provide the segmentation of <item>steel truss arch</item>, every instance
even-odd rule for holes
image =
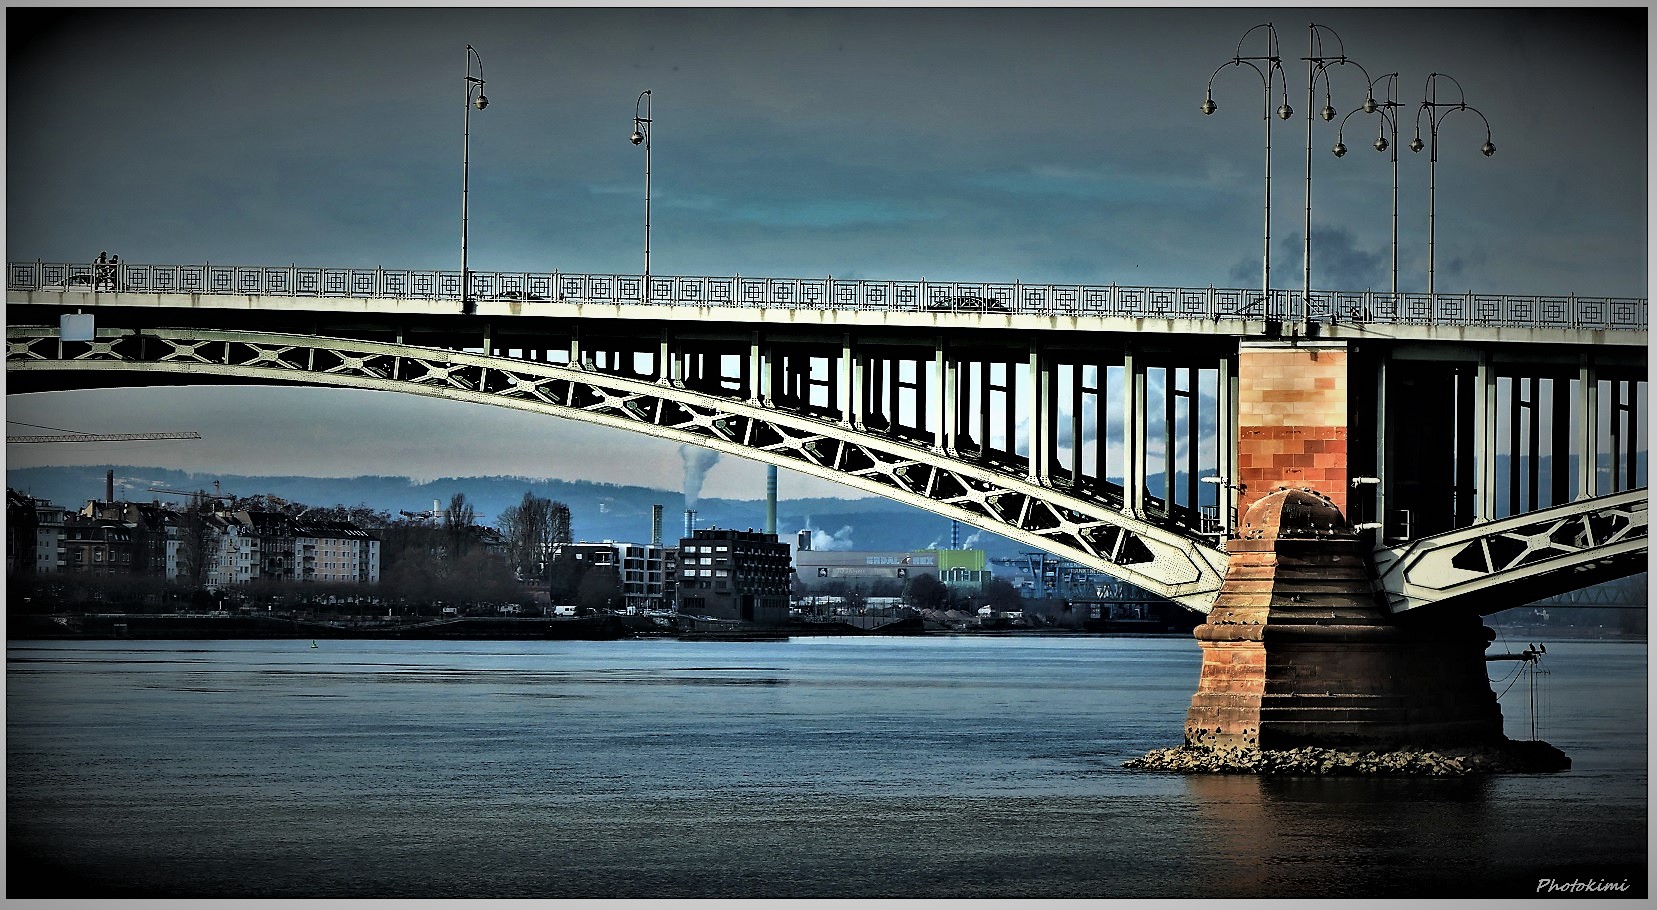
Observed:
[[[1647,570],[1649,490],[1638,488],[1488,522],[1413,541],[1404,547],[1378,550],[1374,553],[1381,587],[1393,612],[1452,604],[1469,605],[1487,614]]]
[[[697,445],[830,480],[969,524],[1069,559],[1206,614],[1218,592],[1228,558],[1222,551],[1097,503],[951,458],[926,446],[864,434],[849,426],[748,402],[705,395],[674,384],[624,378],[575,366],[378,341],[307,335],[189,329],[100,330],[93,341],[62,341],[55,327],[8,327],[7,371],[143,371],[389,391],[504,407],[568,418]]]

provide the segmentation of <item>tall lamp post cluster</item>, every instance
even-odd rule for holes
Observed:
[[[1342,158],[1347,150],[1343,140],[1345,122],[1357,113],[1378,114],[1382,120],[1373,147],[1379,152],[1390,152],[1393,169],[1392,210],[1392,291],[1395,298],[1398,292],[1398,175],[1397,162],[1398,102],[1396,98],[1397,72],[1372,79],[1364,68],[1346,56],[1340,37],[1332,29],[1314,23],[1309,25],[1309,49],[1307,57],[1307,113],[1302,318],[1309,333],[1311,329],[1311,220],[1314,105],[1318,88],[1323,89],[1324,103],[1315,114],[1326,122],[1336,119],[1329,74],[1331,65],[1354,64],[1367,82],[1364,103],[1341,120],[1332,154]],[[1287,86],[1276,30],[1270,22],[1250,27],[1239,41],[1233,58],[1216,69],[1209,79],[1206,95],[1200,109],[1207,116],[1219,108],[1213,98],[1214,78],[1228,66],[1248,65],[1260,75],[1265,93],[1266,153],[1265,218],[1262,291],[1270,319],[1271,98],[1275,87],[1281,86],[1282,103],[1275,112],[1278,119],[1286,121],[1294,115],[1287,99]],[[1417,152],[1429,147],[1429,201],[1427,294],[1434,294],[1436,175],[1438,127],[1454,111],[1472,111],[1485,121],[1486,139],[1480,151],[1487,157],[1495,154],[1488,121],[1481,112],[1467,104],[1459,82],[1444,74],[1435,73],[1428,76],[1424,98],[1417,112],[1415,134],[1409,148]],[[1456,100],[1439,101],[1438,82],[1442,78],[1455,85]],[[1259,53],[1244,54],[1244,44],[1258,31]],[[1385,81],[1384,101],[1375,100],[1376,85]],[[1423,117],[1428,125],[1428,143],[1420,138]],[[1335,53],[1325,53],[1325,39],[1331,41]]]
[[[484,81],[481,57],[472,45],[466,46],[465,91],[465,111],[463,119],[463,157],[461,235],[460,287],[462,314],[475,314],[476,301],[471,292],[468,258],[470,137],[470,112],[474,107],[480,111],[486,108],[489,102],[483,91]],[[645,158],[644,259],[644,274],[643,299],[647,304],[650,299],[650,250],[651,234],[650,211],[650,142],[651,122],[650,106],[651,90],[644,90],[635,105],[634,128],[629,140],[635,145],[643,145]],[[476,76],[472,73],[476,63]]]

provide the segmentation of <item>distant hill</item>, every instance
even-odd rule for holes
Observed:
[[[663,505],[663,541],[676,541],[684,531],[684,494],[641,486],[499,476],[442,478],[421,483],[402,476],[369,475],[347,478],[205,474],[155,467],[113,466],[117,499],[183,504],[186,498],[153,490],[202,491],[244,496],[266,494],[313,506],[362,505],[397,516],[400,511],[420,512],[447,505],[451,496],[462,492],[477,511],[479,523],[492,526],[503,511],[519,503],[526,492],[569,505],[575,539],[649,542],[653,505]],[[925,511],[877,497],[851,500],[830,498],[778,499],[778,531],[785,536],[809,528],[819,549],[901,550],[951,546],[951,521]],[[73,508],[104,497],[107,469],[103,466],[51,466],[9,469],[6,485],[29,495]],[[698,527],[762,528],[765,520],[765,500],[737,500],[702,497],[696,504]],[[962,545],[984,549],[992,558],[1026,552],[1028,547],[963,524],[958,530]]]

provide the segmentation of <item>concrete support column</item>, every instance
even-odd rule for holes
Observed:
[[[767,340],[761,353],[762,361],[762,369],[757,378],[760,402],[764,407],[771,407],[773,403],[773,395],[774,375],[776,371],[776,363],[775,350],[773,344]]]
[[[946,387],[946,374],[944,343],[943,337],[939,336],[934,339],[932,360],[933,380],[929,400],[923,403],[934,421],[933,446],[934,451],[946,451],[946,427],[948,423],[947,413],[950,407],[950,389]],[[921,365],[917,363],[917,370],[921,370]]]
[[[758,331],[751,333],[748,358],[747,390],[749,404],[760,405],[762,378],[766,373],[763,363],[761,341],[761,335]]]
[[[864,421],[867,411],[866,394],[867,372],[868,368],[865,358],[854,353],[850,358],[851,390],[852,409],[851,416],[851,426],[861,431],[864,427]]]
[[[1038,343],[1031,341],[1028,352],[1028,373],[1029,379],[1026,405],[1028,409],[1027,432],[1027,449],[1028,453],[1027,480],[1033,483],[1046,483],[1048,476],[1048,444],[1049,430],[1048,405],[1051,395],[1048,375],[1042,368]]]
[[[1236,375],[1231,358],[1220,358],[1218,365],[1216,391],[1217,476],[1222,480],[1217,492],[1217,517],[1223,540],[1233,532],[1235,523],[1231,514],[1237,503],[1235,486],[1238,482],[1237,451],[1237,418]]]
[[[1123,464],[1124,512],[1132,516],[1139,517],[1145,514],[1146,459],[1145,455],[1147,386],[1144,366],[1131,348],[1123,353]]]
[[[959,380],[959,363],[954,357],[944,356],[940,340],[940,358],[944,368],[943,383],[943,404],[941,416],[943,432],[943,445],[946,454],[952,457],[956,454],[958,429],[960,385]]]
[[[1348,354],[1344,341],[1265,342],[1244,341],[1238,355],[1240,386],[1238,406],[1238,481],[1246,488],[1241,491],[1239,510],[1245,513],[1255,502],[1279,488],[1311,488],[1328,497],[1343,515],[1346,511],[1348,484],[1347,446]]]
[[[853,354],[850,334],[845,334],[842,338],[839,375],[836,389],[841,403],[841,426],[852,426],[854,412],[854,397],[852,387],[852,372]]]
[[[1387,514],[1388,465],[1393,463],[1392,450],[1393,442],[1387,431],[1388,371],[1388,359],[1383,357],[1378,359],[1376,366],[1374,426],[1374,444],[1377,457],[1375,468],[1380,483],[1372,486],[1374,512],[1371,520],[1382,525],[1372,539],[1381,544],[1387,540]]]
[[[1578,485],[1578,499],[1584,499],[1598,495],[1597,471],[1598,451],[1598,378],[1585,355],[1578,368],[1578,399],[1577,412],[1579,416],[1577,443]]]
[[[1496,519],[1495,496],[1498,479],[1495,455],[1497,448],[1497,388],[1496,377],[1487,352],[1481,352],[1476,366],[1474,394],[1474,458],[1478,474],[1474,493],[1475,523],[1487,522]]]

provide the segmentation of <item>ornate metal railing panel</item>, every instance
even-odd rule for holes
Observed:
[[[130,370],[245,377],[257,380],[390,390],[521,409],[638,431],[679,442],[688,442],[821,477],[928,510],[1065,557],[1202,612],[1208,611],[1224,575],[1225,553],[1168,529],[1125,515],[1110,506],[947,457],[927,447],[861,433],[837,423],[763,405],[707,396],[672,385],[624,378],[572,366],[389,343],[327,337],[186,329],[100,330],[93,341],[62,341],[55,327],[7,327],[7,371]]]
[[[473,272],[471,291],[480,300],[591,302],[710,307],[990,313],[1206,320],[1227,319],[1312,319],[1325,322],[1646,331],[1649,323],[1647,299],[1463,294],[1314,291],[1306,301],[1298,290],[1273,290],[1266,300],[1259,292],[1236,289],[1061,285],[813,278],[651,276],[647,295],[642,276],[527,272]],[[459,300],[460,284],[458,271],[251,266],[125,264],[101,273],[93,263],[8,262],[7,288],[15,291],[116,290],[141,293],[254,295]]]
[[[1563,505],[1424,538],[1400,548],[1377,550],[1375,555],[1381,586],[1395,613],[1434,604],[1464,602],[1484,613],[1517,606],[1594,583],[1635,574],[1646,569],[1648,491],[1642,488]]]

